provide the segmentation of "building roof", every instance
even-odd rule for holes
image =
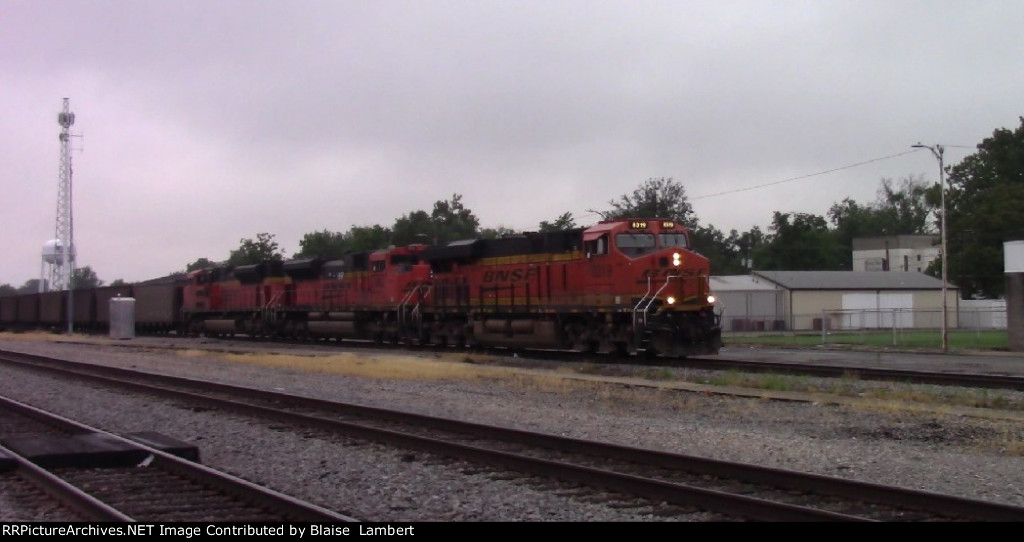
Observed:
[[[711,291],[749,291],[780,290],[781,287],[771,282],[752,275],[734,275],[730,276],[714,276],[710,277]]]
[[[899,273],[876,271],[857,272],[853,271],[752,271],[753,276],[759,277],[790,290],[933,290],[942,288],[942,280],[921,273]],[[954,285],[947,283],[947,289],[956,289]]]
[[[938,250],[939,240],[939,236],[932,234],[920,234],[916,235],[901,235],[870,237],[860,237],[852,239],[852,247],[853,251],[871,250],[900,249],[934,249]]]

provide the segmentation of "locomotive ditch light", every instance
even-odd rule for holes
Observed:
[[[707,303],[710,304],[714,304],[716,301],[716,297],[713,295],[708,295],[707,298]]]
[[[675,304],[676,300],[675,297],[671,296],[668,296],[666,299],[667,304],[671,305]]]

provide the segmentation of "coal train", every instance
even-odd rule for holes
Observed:
[[[603,221],[591,227],[555,232],[532,232],[495,239],[468,239],[437,245],[416,244],[348,254],[338,259],[309,258],[197,270],[185,275],[126,285],[72,291],[70,314],[67,292],[48,292],[0,297],[0,328],[63,328],[71,317],[76,331],[106,332],[111,322],[110,300],[120,297],[134,299],[134,331],[140,334],[175,334],[196,336],[355,340],[422,345],[551,349],[677,357],[717,354],[722,345],[720,318],[710,286],[710,261],[691,247],[687,228],[669,219],[621,219]]]

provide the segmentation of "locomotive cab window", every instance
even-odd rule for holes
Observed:
[[[659,234],[659,243],[661,248],[688,248],[687,236],[683,233],[664,232]]]
[[[639,256],[656,251],[655,235],[648,233],[621,233],[615,236],[616,247],[624,254],[632,257]]]
[[[385,270],[386,266],[386,262],[382,261],[373,261],[371,267],[372,271],[377,272],[381,272]]]
[[[603,255],[608,253],[608,235],[603,235],[598,238],[590,241],[585,241],[585,251],[589,256],[596,255]]]

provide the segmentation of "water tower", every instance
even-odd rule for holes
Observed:
[[[52,239],[43,244],[42,251],[42,267],[40,275],[39,287],[39,291],[42,292],[49,290],[60,290],[64,288],[65,264],[72,258],[66,258],[64,245],[60,239]]]

